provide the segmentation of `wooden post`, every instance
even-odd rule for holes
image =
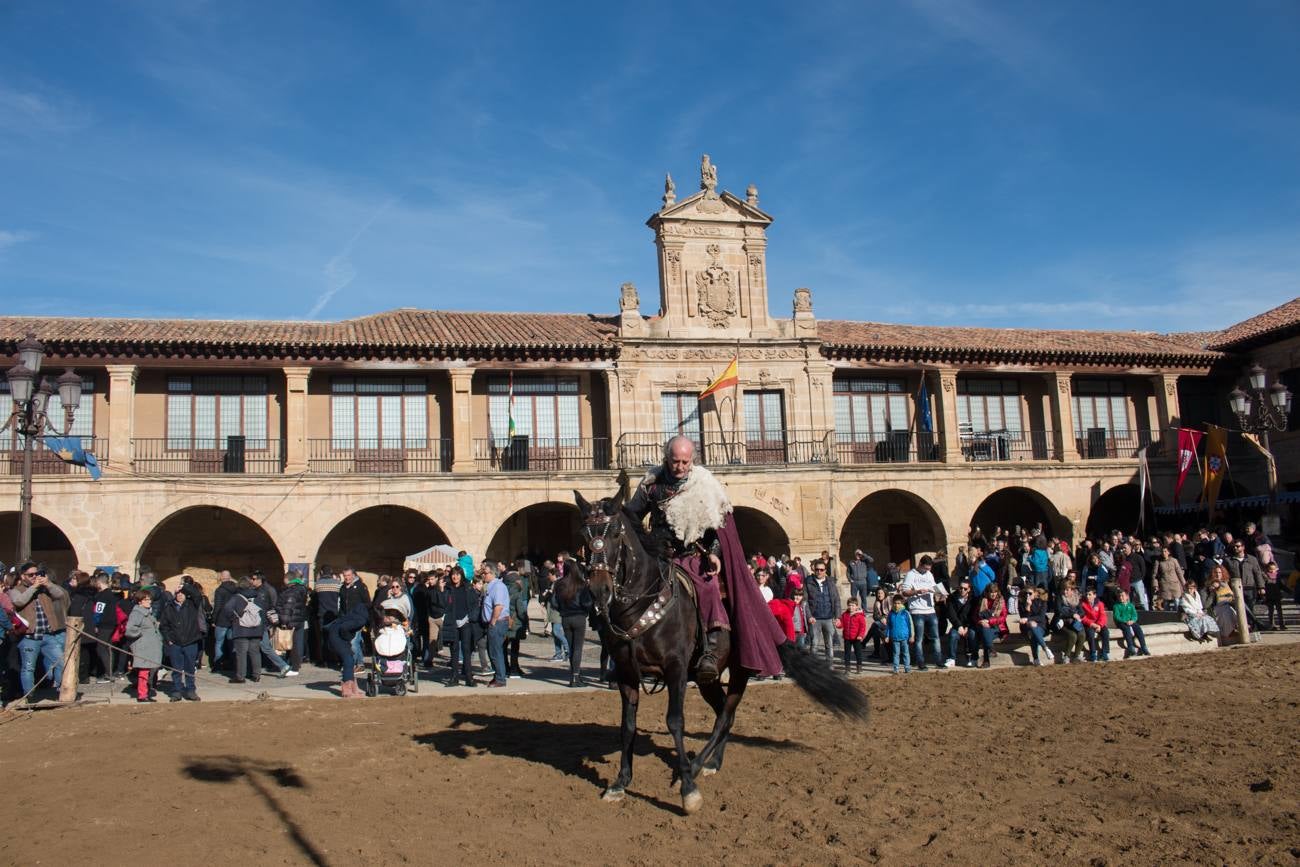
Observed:
[[[1238,643],[1247,646],[1250,642],[1249,625],[1242,581],[1234,576],[1230,581],[1230,586],[1233,592],[1237,610],[1238,634]]]
[[[63,659],[62,677],[60,686],[59,701],[65,703],[76,702],[79,677],[80,648],[82,637],[83,617],[67,617],[65,633],[65,647]]]

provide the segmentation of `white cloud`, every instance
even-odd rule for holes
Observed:
[[[1,253],[20,244],[33,240],[37,237],[37,233],[21,230],[8,230],[0,229],[0,253]]]
[[[10,133],[24,135],[41,135],[74,132],[89,126],[93,119],[89,111],[70,97],[50,90],[24,90],[0,85],[0,133]]]

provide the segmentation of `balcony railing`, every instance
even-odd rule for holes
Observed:
[[[1098,459],[1133,458],[1139,449],[1150,446],[1147,453],[1149,458],[1158,456],[1161,450],[1162,440],[1160,431],[1138,430],[1111,430],[1103,428],[1092,428],[1075,432],[1076,445],[1082,458],[1086,460]]]
[[[374,439],[310,439],[308,443],[308,470],[313,473],[366,474],[432,474],[450,472],[452,461],[452,439],[431,439],[405,442]]]
[[[839,464],[856,465],[886,463],[936,462],[942,460],[942,446],[939,434],[933,432],[900,430],[874,434],[863,432],[835,432],[835,450]]]
[[[132,439],[133,466],[136,472],[173,475],[192,474],[276,474],[284,471],[283,442],[278,439],[257,439],[240,436],[231,436],[222,438],[195,438],[177,437]]]
[[[64,461],[41,442],[36,442],[33,449],[33,474],[41,476],[64,475],[87,475],[87,470],[83,467],[73,465]],[[0,445],[0,475],[21,476],[23,469],[23,456],[22,441],[6,433]],[[107,438],[83,436],[79,438],[83,450],[93,453],[102,466],[107,457],[109,445]]]
[[[960,437],[962,454],[966,462],[1003,461],[1038,461],[1049,460],[1054,457],[1051,431],[1035,430],[999,430],[983,432],[963,432]]]
[[[494,472],[553,472],[606,470],[610,466],[609,438],[545,438],[520,435],[510,438],[474,439],[474,459],[477,470]]]
[[[717,434],[706,434],[696,443],[697,458],[702,464],[715,468],[733,466],[829,464],[835,462],[836,456],[833,431],[793,430],[779,437],[766,437],[742,432],[735,437],[723,437]],[[615,459],[620,468],[640,468],[658,465],[663,459],[663,448],[670,436],[656,432],[624,433],[617,442]]]

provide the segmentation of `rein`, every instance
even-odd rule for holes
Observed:
[[[611,634],[621,641],[630,642],[640,637],[660,622],[677,597],[676,581],[672,580],[669,564],[660,564],[658,581],[646,593],[635,593],[627,591],[625,579],[628,568],[627,543],[618,544],[618,556],[612,565],[609,560],[609,549],[612,543],[622,532],[611,535],[611,530],[620,524],[606,514],[588,518],[584,523],[583,534],[588,538],[590,555],[585,569],[586,581],[590,583],[590,574],[596,571],[609,577],[612,590],[612,600],[607,611],[601,611],[598,603],[596,613],[603,614]],[[620,628],[614,621],[612,610],[615,604],[625,610],[649,603],[636,622],[626,629]]]

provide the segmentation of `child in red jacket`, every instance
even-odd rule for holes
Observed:
[[[845,673],[848,673],[851,653],[855,658],[857,674],[862,672],[863,647],[868,628],[866,615],[860,609],[858,600],[851,596],[847,602],[847,608],[841,616],[835,627],[843,632],[844,662]]]

